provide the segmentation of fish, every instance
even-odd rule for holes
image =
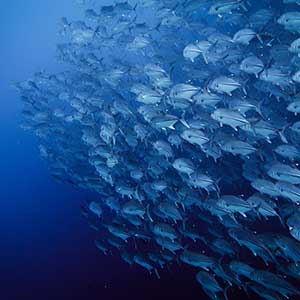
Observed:
[[[244,5],[244,1],[242,0],[233,1],[231,0],[221,0],[211,6],[208,12],[210,14],[215,15],[215,14],[220,16],[223,14],[231,14],[233,11],[241,9],[247,10],[246,9]]]
[[[238,112],[227,109],[220,109],[222,108],[215,110],[211,115],[212,118],[220,123],[220,126],[227,125],[231,127],[236,131],[237,131],[239,127],[242,127],[250,124],[248,120],[245,118]]]
[[[285,164],[275,162],[275,163],[270,166],[267,171],[267,173],[271,178],[293,184],[300,184],[300,172],[298,169]]]
[[[215,262],[214,258],[209,257],[205,255],[194,252],[188,250],[184,250],[184,252],[180,255],[180,259],[185,263],[193,266],[201,268],[208,271],[209,269]]]
[[[102,209],[99,203],[94,201],[91,201],[88,206],[89,210],[93,213],[99,218],[101,217],[102,213]]]
[[[224,195],[217,201],[217,205],[230,214],[231,213],[238,213],[245,217],[247,217],[246,213],[252,210],[252,205],[245,200],[242,199],[242,198],[231,195]]]
[[[229,141],[223,145],[222,146],[222,150],[223,150],[230,153],[234,155],[248,156],[256,151],[256,148],[250,144],[247,143],[242,141],[236,140],[232,140],[230,141]]]
[[[234,91],[242,87],[242,85],[237,81],[231,78],[225,76],[221,76],[216,78],[210,83],[210,84],[209,88],[214,91],[221,94],[227,94],[227,95],[231,96]]]
[[[178,239],[178,235],[174,229],[173,228],[173,227],[167,224],[163,223],[156,223],[153,227],[153,233],[162,237],[168,238],[173,241],[177,239]]]
[[[195,172],[195,166],[193,162],[190,159],[186,158],[177,158],[172,164],[173,168],[177,170],[177,171],[181,173],[186,174],[189,176],[193,173]]]
[[[240,69],[244,72],[248,74],[252,74],[256,76],[258,79],[259,74],[263,71],[265,67],[263,61],[257,57],[252,55],[248,57],[244,58],[240,64]]]
[[[261,270],[257,270],[252,273],[251,278],[256,282],[264,283],[263,284],[264,286],[269,288],[274,291],[277,292],[286,297],[289,295],[295,295],[299,293],[293,286],[280,277],[279,276],[267,271]]]
[[[207,295],[213,299],[217,297],[217,293],[222,293],[223,291],[222,287],[220,285],[214,277],[210,274],[206,272],[202,271],[201,271],[196,274],[196,279],[202,286],[204,291]]]
[[[187,129],[182,132],[180,136],[181,136],[182,139],[190,143],[191,144],[201,146],[206,143],[209,142],[209,138],[205,135],[205,133],[200,130],[194,129],[190,128],[192,129]]]
[[[62,71],[36,72],[28,79],[10,84],[20,95],[21,113],[21,128],[34,135],[37,142],[38,154],[46,164],[52,179],[92,195],[92,200],[83,201],[79,212],[94,236],[95,246],[108,262],[118,256],[133,269],[139,267],[159,280],[161,268],[169,272],[175,264],[179,267],[173,273],[174,279],[184,267],[187,278],[194,276],[208,299],[231,299],[237,288],[243,299],[250,299],[253,291],[259,299],[276,300],[300,295],[296,286],[299,281],[300,201],[300,139],[300,72],[300,14],[297,0],[270,1],[238,0],[145,0],[123,1],[96,4],[92,1],[80,1],[84,12],[77,22],[64,17],[60,21],[57,57]]]

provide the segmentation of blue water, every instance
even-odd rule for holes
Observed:
[[[94,195],[71,186],[56,182],[50,175],[46,162],[40,158],[37,139],[32,133],[23,131],[19,126],[22,120],[20,95],[11,86],[11,81],[21,81],[30,78],[34,72],[45,70],[49,74],[55,74],[69,67],[56,60],[55,53],[55,45],[59,42],[58,29],[59,19],[64,16],[71,20],[82,19],[83,8],[74,4],[75,0],[12,0],[8,3],[0,3],[1,24],[0,29],[1,44],[0,49],[0,97],[1,101],[0,132],[1,141],[0,154],[0,188],[1,194],[0,227],[0,300],[40,300],[99,299],[103,300],[194,299],[209,299],[201,290],[201,286],[195,281],[195,269],[185,266],[177,256],[170,268],[159,269],[161,281],[136,265],[129,266],[116,255],[101,255],[94,244],[94,240],[102,236],[92,229],[80,213],[80,205],[86,200],[99,199],[99,195]],[[235,191],[233,187],[224,188],[223,193],[240,193],[252,195],[250,184],[236,188],[241,190]],[[240,291],[234,286],[229,292],[229,300],[244,299],[245,295],[239,296]],[[260,222],[263,231],[275,231],[280,224]],[[100,220],[104,223],[112,216],[107,215]],[[280,110],[282,103],[278,103],[278,108],[271,111],[275,113]],[[198,243],[190,243],[189,248],[197,248]],[[258,263],[258,268],[271,269]],[[237,259],[243,260],[243,251]],[[103,4],[108,0],[96,0]],[[253,258],[245,256],[250,263]],[[251,80],[247,87],[253,85]],[[280,5],[279,1],[273,2]]]
[[[21,105],[18,93],[10,87],[11,80],[26,80],[36,71],[44,69],[54,73],[63,68],[55,61],[55,45],[58,39],[57,32],[57,23],[60,16],[79,17],[82,10],[73,4],[73,0],[53,0],[49,1],[31,0],[0,1],[0,16],[1,20],[0,33],[1,44],[0,51],[0,135],[1,139],[0,156],[0,184],[1,198],[0,221],[0,300],[41,300],[102,299],[106,300],[117,299],[168,299],[171,295],[173,299],[181,299],[189,293],[198,292],[200,297],[201,290],[189,276],[181,278],[173,278],[172,273],[166,273],[160,282],[139,268],[131,269],[117,258],[100,256],[93,244],[94,234],[79,214],[79,205],[87,195],[69,186],[56,183],[49,175],[46,164],[39,158],[36,138],[19,128],[21,117]]]
[[[59,68],[54,59],[57,25],[57,20],[62,14],[77,17],[80,11],[70,0],[54,0],[49,1],[29,0],[24,1],[14,0],[12,1],[1,1],[0,6],[1,25],[0,30],[1,43],[0,56],[1,63],[0,78],[1,107],[0,126],[1,143],[0,152],[1,161],[0,174],[1,207],[0,214],[0,298],[4,300],[27,299],[52,299],[51,294],[57,299],[71,299],[72,296],[64,298],[62,293],[65,285],[69,285],[69,290],[65,289],[67,293],[72,294],[71,288],[83,280],[87,276],[90,266],[94,262],[89,260],[89,256],[95,256],[94,247],[86,247],[93,240],[88,236],[90,232],[78,213],[79,203],[83,196],[82,192],[77,191],[67,186],[55,183],[48,174],[46,166],[39,158],[35,138],[19,128],[21,103],[17,94],[10,86],[11,80],[22,80],[30,76],[35,71],[44,68],[55,71]],[[86,257],[85,264],[80,262]]]

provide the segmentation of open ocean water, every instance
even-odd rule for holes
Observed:
[[[1,107],[0,187],[2,203],[0,215],[0,300],[143,299],[211,299],[215,300],[262,299],[272,300],[299,299],[300,251],[300,118],[300,7],[297,1],[289,0],[128,0],[53,0],[1,1],[0,91]]]

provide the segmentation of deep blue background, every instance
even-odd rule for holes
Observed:
[[[0,187],[1,195],[0,218],[0,299],[5,300],[100,299],[108,300],[115,299],[168,299],[201,298],[201,290],[194,281],[193,275],[180,269],[180,274],[175,270],[165,271],[160,281],[137,267],[132,269],[115,257],[110,256],[106,257],[100,255],[94,246],[93,241],[95,234],[80,215],[79,206],[86,196],[85,192],[76,190],[71,187],[58,184],[49,176],[45,163],[39,158],[36,139],[29,133],[19,129],[21,105],[17,92],[10,87],[10,81],[28,79],[34,72],[44,69],[55,72],[61,69],[55,58],[55,45],[58,40],[57,31],[58,20],[61,16],[80,17],[83,9],[74,5],[72,0],[11,0],[0,2],[0,102]]]

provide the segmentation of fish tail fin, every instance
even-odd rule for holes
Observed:
[[[265,100],[266,99],[264,99],[260,101],[257,106],[256,110],[259,115],[264,119],[266,119],[266,118],[263,113],[262,111],[262,107]]]
[[[247,8],[246,4],[250,5],[248,1],[245,1],[245,3],[242,2],[241,4],[241,8],[245,11],[243,12],[248,12],[248,8]]]
[[[257,38],[262,45],[263,43],[262,37],[258,34],[256,34]]]
[[[182,227],[184,232],[186,229],[186,218],[184,218],[182,222]]]
[[[146,212],[148,217],[151,222],[153,222],[153,220],[150,214],[150,204],[148,204],[146,208]]]
[[[138,7],[138,1],[132,8],[132,9],[136,14],[137,5]]]
[[[183,116],[180,120],[179,118],[179,120],[185,127],[190,128],[189,124],[188,124],[184,118]]]
[[[228,291],[230,287],[230,285],[228,285],[224,290],[224,296],[226,300],[229,300],[228,295]]]
[[[241,284],[241,286],[242,288],[245,293],[248,297],[249,298],[250,298],[249,291],[248,292],[248,287],[249,283],[245,282],[247,283]]]
[[[255,211],[257,216],[260,221],[262,220],[262,218],[259,211],[261,205],[257,205],[259,206],[255,207]]]
[[[278,214],[278,216],[279,220],[283,227],[286,227],[286,224],[284,220],[280,214]]]
[[[290,125],[290,123],[289,123],[285,125],[282,130],[279,131],[279,135],[281,139],[282,142],[286,144],[288,144],[288,141],[285,135],[285,132]]]
[[[160,30],[161,22],[159,22],[153,29],[153,31],[158,31],[156,32],[161,33]]]
[[[154,272],[155,274],[158,279],[160,279],[160,276],[158,271],[155,267]]]

